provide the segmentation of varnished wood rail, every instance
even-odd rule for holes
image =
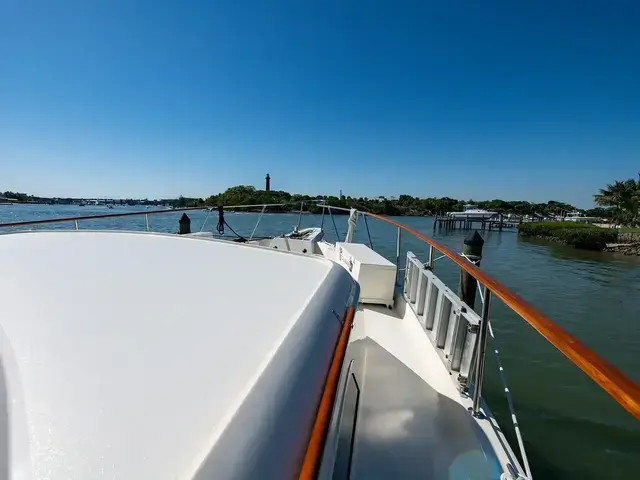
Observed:
[[[640,385],[629,378],[609,362],[601,357],[588,347],[518,295],[455,252],[432,239],[415,230],[387,217],[371,213],[361,212],[365,215],[382,221],[392,225],[431,245],[484,285],[507,306],[522,318],[603,389],[624,408],[636,418],[640,420]]]
[[[346,310],[340,335],[334,353],[317,413],[299,476],[299,480],[311,480],[316,478],[320,465],[334,405],[341,371],[345,356],[350,332],[355,313],[355,307],[351,306]]]

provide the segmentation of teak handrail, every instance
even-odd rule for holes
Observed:
[[[602,388],[624,408],[636,418],[640,420],[640,385],[629,378],[609,362],[601,357],[574,336],[555,323],[536,308],[460,255],[430,238],[411,228],[384,216],[366,212],[361,212],[367,216],[372,217],[395,226],[432,246],[450,259],[461,268],[487,287],[493,294],[502,300],[505,304],[522,318],[579,368]]]
[[[349,337],[355,314],[355,308],[351,306],[346,310],[342,327],[325,383],[319,407],[314,423],[298,480],[310,480],[316,478],[320,464],[337,392],[340,375],[346,352]]]

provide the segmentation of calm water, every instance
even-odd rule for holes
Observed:
[[[618,479],[637,478],[640,471],[640,424],[629,415],[522,320],[497,301],[492,308],[493,324],[534,474],[539,479]],[[511,232],[486,232],[482,268],[532,303],[635,380],[640,382],[640,258],[581,251],[540,242],[523,241]],[[0,205],[0,222],[135,211],[142,207],[93,207]],[[505,431],[515,445],[510,419],[493,357],[489,355],[484,395]],[[373,248],[395,261],[395,227],[369,219]],[[297,223],[297,215],[270,214],[263,217],[256,235],[281,234]],[[80,222],[80,228],[145,229],[144,217]],[[238,233],[249,236],[260,214],[227,214],[227,221]],[[150,216],[153,231],[176,232],[181,212]],[[437,275],[457,290],[458,270],[447,260],[440,260],[436,265]],[[466,232],[448,232],[434,235],[439,242],[459,251]],[[434,221],[429,218],[403,217],[398,220],[431,236]],[[425,261],[428,257],[428,249],[421,241],[404,236],[402,256],[410,249]],[[192,231],[200,230],[208,213],[197,211],[188,213],[192,220]],[[302,215],[302,227],[320,225],[320,216]],[[346,216],[334,216],[341,240],[346,232]],[[325,220],[326,235],[331,242],[336,238],[331,219],[327,216]],[[211,214],[204,230],[214,231],[217,220],[217,214]],[[360,221],[358,239],[366,242],[366,230]],[[72,224],[53,224],[46,228],[73,228]]]

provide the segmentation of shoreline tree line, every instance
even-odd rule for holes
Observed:
[[[594,196],[594,201],[597,207],[592,209],[579,209],[570,204],[553,200],[543,203],[538,203],[519,200],[509,201],[498,199],[479,201],[471,199],[463,200],[446,197],[429,197],[423,198],[404,195],[397,197],[369,197],[333,196],[292,194],[284,191],[270,190],[259,190],[252,186],[242,185],[231,187],[217,195],[213,195],[205,199],[179,196],[177,199],[143,200],[132,199],[106,200],[106,204],[127,205],[163,205],[177,208],[188,207],[213,207],[219,205],[244,205],[283,204],[283,206],[270,208],[269,212],[279,212],[300,211],[300,203],[304,201],[303,210],[312,213],[321,213],[320,201],[332,206],[347,208],[356,208],[363,211],[393,216],[422,216],[441,215],[453,211],[462,211],[465,204],[472,204],[487,210],[506,214],[551,216],[564,214],[575,211],[579,211],[590,217],[599,217],[609,219],[617,223],[627,225],[637,225],[640,221],[640,173],[638,178],[615,182],[607,185]],[[0,202],[52,204],[77,204],[87,199],[37,197],[26,194],[7,191],[0,194]],[[261,210],[260,206],[251,210]]]
[[[297,194],[281,191],[272,191],[258,190],[251,186],[241,185],[230,188],[218,195],[211,196],[204,201],[204,206],[229,205],[252,205],[285,203],[283,207],[274,208],[269,211],[299,211],[301,202],[305,202],[302,210],[320,214],[322,208],[317,204],[321,201],[328,205],[346,208],[353,208],[374,213],[395,216],[411,216],[442,215],[452,211],[459,211],[463,210],[464,205],[469,203],[493,211],[526,215],[537,213],[545,215],[577,210],[573,205],[556,201],[550,201],[546,203],[535,203],[524,201],[506,201],[498,199],[486,201],[462,200],[446,197],[431,197],[423,198],[404,195],[397,197],[376,197],[326,196],[320,195],[314,196]],[[194,203],[195,199],[185,199],[181,202],[179,206],[188,206]]]

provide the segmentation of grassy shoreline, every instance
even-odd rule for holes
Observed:
[[[618,238],[618,231],[613,229],[607,229],[590,225],[590,224],[567,222],[531,222],[518,225],[518,234],[524,237],[533,237],[542,238],[566,245],[572,246],[576,248],[599,251],[603,251],[609,243],[615,243]]]

